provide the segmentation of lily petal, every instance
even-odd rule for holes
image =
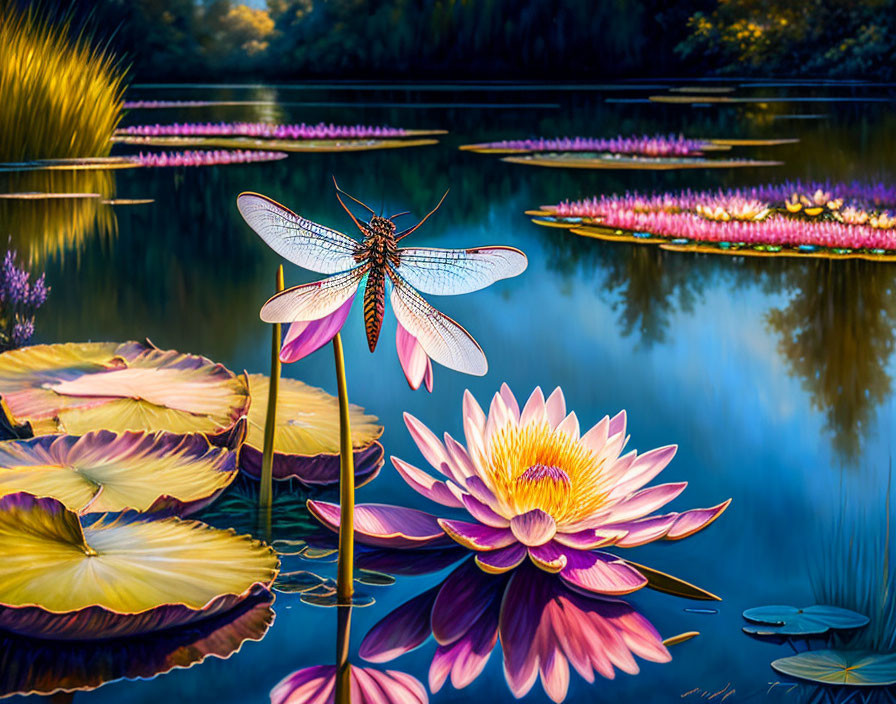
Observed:
[[[478,566],[484,571],[491,574],[501,574],[509,571],[520,565],[525,559],[527,552],[526,547],[519,543],[515,542],[509,546],[498,550],[487,552],[481,552],[477,554],[475,560]]]
[[[617,595],[630,593],[639,589],[647,584],[647,579],[639,572],[618,557],[607,553],[583,551],[568,548],[553,541],[537,548],[530,548],[530,553],[538,554],[539,560],[548,563],[559,560],[561,555],[566,557],[566,564],[560,572],[560,577],[573,586],[592,593]]]
[[[687,486],[687,481],[678,483],[669,483],[658,485],[641,490],[624,499],[612,507],[606,515],[604,523],[618,523],[643,517],[664,506],[680,495]]]
[[[539,423],[546,419],[545,401],[541,387],[536,387],[533,391],[526,403],[521,414],[520,425],[526,425],[532,423]]]
[[[517,540],[524,545],[531,547],[542,545],[554,537],[557,527],[554,518],[544,511],[536,508],[520,515],[514,516],[510,522],[511,531]]]
[[[403,327],[399,321],[397,326],[396,337],[396,346],[399,359],[402,369],[411,388],[417,390],[429,374],[427,389],[432,391],[432,378],[431,363],[429,358],[416,338]]]
[[[674,524],[665,537],[669,540],[677,540],[685,538],[701,530],[710,524],[724,512],[731,503],[731,498],[714,507],[703,509],[695,509],[683,512],[678,517]]]
[[[309,355],[331,341],[341,329],[347,318],[354,299],[354,294],[331,314],[317,320],[297,322],[290,324],[283,342],[279,356],[281,362],[287,363],[295,362]]]
[[[359,656],[370,662],[381,663],[390,661],[420,646],[431,635],[430,614],[440,588],[434,587],[398,607],[374,625],[364,637],[359,650]]]
[[[618,500],[643,486],[659,474],[672,460],[677,450],[677,445],[669,445],[652,450],[637,457],[623,477],[614,486],[608,497],[608,501]]]
[[[420,494],[434,502],[449,507],[460,508],[464,505],[456,498],[445,482],[435,479],[425,472],[396,457],[391,457],[393,465],[407,484]]]
[[[403,548],[412,548],[438,544],[449,544],[435,516],[418,510],[381,504],[360,504],[355,506],[354,517],[355,539],[360,543],[374,547]],[[327,527],[338,533],[340,522],[340,506],[336,504],[308,499],[307,506],[310,512]]]
[[[448,463],[449,459],[446,450],[435,434],[419,420],[410,414],[405,412],[403,418],[410,434],[421,453],[433,468],[444,474],[442,465]]]
[[[470,494],[463,494],[461,498],[463,505],[473,518],[477,521],[491,527],[498,528],[506,528],[510,526],[510,521],[497,513],[487,505]]]
[[[490,551],[506,547],[516,542],[513,533],[509,528],[501,529],[480,524],[440,518],[438,524],[448,536],[466,548],[477,551]]]
[[[566,415],[566,404],[564,395],[560,387],[556,387],[548,398],[545,403],[545,408],[548,421],[552,428],[557,428],[563,420]]]

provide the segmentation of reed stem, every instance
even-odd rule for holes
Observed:
[[[341,336],[338,332],[333,339],[340,421],[340,504],[341,510],[338,543],[337,588],[337,604],[342,605],[351,605],[353,593],[353,547],[354,487],[354,472],[353,453],[343,351]]]
[[[341,605],[337,607],[337,668],[335,688],[335,704],[351,704],[351,666],[348,660],[349,650],[352,606]]]
[[[275,323],[272,328],[271,364],[267,410],[265,423],[259,498],[259,506],[262,511],[269,512],[272,506],[273,482],[273,461],[276,425],[276,415],[281,364],[279,356],[281,340],[281,323]],[[281,264],[276,272],[275,283],[275,290],[280,293],[284,288],[283,268]]]

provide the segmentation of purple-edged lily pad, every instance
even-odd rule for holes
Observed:
[[[772,605],[748,609],[742,613],[745,619],[759,625],[755,626],[751,625],[745,626],[743,630],[751,635],[767,635],[800,636],[823,635],[832,630],[854,629],[867,625],[870,619],[866,616],[847,609],[833,606],[817,605],[800,608],[789,606]]]
[[[83,525],[75,513],[56,500],[19,492],[0,498],[0,625],[0,629],[31,637],[81,641],[133,636],[194,623],[232,609],[260,589],[268,589],[278,574],[279,561],[273,549],[254,539],[194,521],[171,518],[152,520],[135,511]]]
[[[89,433],[83,436],[49,435],[0,443],[0,496],[21,492],[57,499],[70,509],[80,514],[132,510],[143,512],[163,508],[182,514],[195,511],[212,502],[237,476],[235,453],[222,448],[213,447],[202,434],[180,435],[161,433],[126,432],[119,434],[104,430]]]
[[[93,430],[204,433],[215,445],[240,441],[241,418],[246,414],[249,403],[249,391],[246,379],[204,357],[162,350],[140,342],[108,343],[69,343],[26,347],[0,354],[0,394],[12,423],[29,422],[35,435],[63,433],[81,435]]]
[[[271,606],[275,598],[269,591],[259,588],[258,592],[227,613],[206,619],[201,623],[135,638],[117,639],[92,643],[40,640],[11,635],[0,635],[0,697],[35,694],[46,695],[62,692],[89,691],[116,680],[149,679],[172,670],[192,667],[210,657],[225,659],[238,652],[245,641],[260,641],[273,621],[274,613]]]
[[[340,466],[338,400],[328,393],[297,380],[284,378],[280,380],[277,411],[277,423],[274,447],[273,476],[275,480],[297,479],[306,485],[324,486],[338,483]],[[375,417],[365,413],[363,408],[351,405],[350,414],[356,480],[357,486],[367,483],[377,475],[382,467],[384,451],[382,446],[377,440],[384,430]],[[264,428],[266,419],[269,379],[266,375],[254,374],[248,376],[251,399],[248,415],[248,435],[240,453],[240,468],[251,477],[260,478]]]

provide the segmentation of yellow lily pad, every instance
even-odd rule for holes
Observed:
[[[21,491],[57,499],[70,509],[80,514],[100,512],[119,512],[131,509],[143,512],[159,508],[172,508],[181,513],[196,511],[214,500],[237,476],[235,454],[223,448],[213,447],[202,434],[180,435],[157,433],[127,432],[118,434],[107,431],[94,431],[83,436],[51,435],[0,443],[0,497]]]
[[[322,390],[294,379],[282,378],[279,384],[273,472],[274,479],[285,480],[296,478],[307,484],[324,485],[337,483],[339,478],[339,428],[338,399]],[[383,461],[383,448],[377,441],[383,431],[375,416],[368,414],[360,406],[350,405],[350,421],[355,459],[355,474],[359,484],[369,481],[378,473]],[[248,414],[248,427],[246,440],[240,452],[240,467],[251,476],[260,476],[261,458],[269,388],[269,377],[261,374],[251,374],[248,378],[251,401]]]
[[[204,357],[157,349],[152,345],[135,342],[67,343],[26,347],[0,354],[0,395],[13,424],[29,422],[35,435],[63,433],[81,435],[93,430],[204,433],[217,444],[233,441],[240,418],[245,415],[249,402],[248,384],[245,379]]]
[[[233,531],[219,530],[199,522],[172,518],[153,520],[133,512],[111,519],[103,518],[91,524],[82,524],[77,515],[56,500],[19,492],[0,498],[0,629],[33,637],[84,640],[130,636],[188,624],[229,610],[260,589],[268,589],[278,574],[279,561],[273,549],[249,536],[237,536]]]

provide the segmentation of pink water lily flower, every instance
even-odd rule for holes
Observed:
[[[627,442],[625,412],[603,419],[582,435],[575,412],[567,414],[564,396],[558,387],[546,400],[540,388],[534,390],[522,410],[506,383],[493,399],[487,416],[469,392],[465,394],[463,408],[466,447],[446,433],[442,441],[415,417],[405,413],[406,425],[425,459],[445,478],[439,479],[393,456],[393,465],[412,489],[442,506],[466,510],[472,521],[441,518],[419,510],[379,504],[360,504],[355,507],[355,539],[370,546],[408,548],[455,542],[476,552],[476,563],[485,571],[498,574],[515,568],[528,557],[536,566],[585,591],[604,594],[628,594],[648,584],[645,576],[618,556],[598,549],[636,547],[659,539],[678,540],[694,534],[715,520],[729,505],[730,499],[714,507],[651,515],[683,492],[687,482],[667,483],[645,488],[672,460],[677,446],[662,447],[639,455],[636,451],[621,454]],[[309,500],[309,510],[329,528],[339,530],[339,505]]]

